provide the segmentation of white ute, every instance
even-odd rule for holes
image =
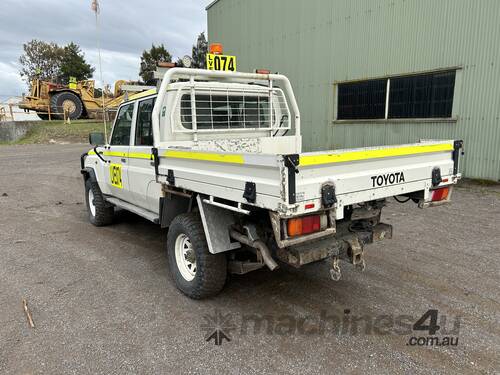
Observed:
[[[362,271],[366,265],[363,258],[364,244],[392,237],[392,227],[379,221],[387,198],[394,197],[400,202],[410,200],[422,208],[449,202],[453,186],[460,178],[458,167],[462,141],[421,141],[415,144],[302,153],[300,112],[289,80],[281,74],[238,73],[179,68],[174,68],[167,71],[159,89],[134,96],[120,106],[108,144],[101,133],[90,134],[92,150],[82,156],[82,172],[85,182],[86,200],[90,221],[97,226],[111,224],[115,207],[128,210],[168,229],[167,249],[170,271],[178,288],[189,297],[199,299],[214,295],[223,289],[228,273],[243,274],[266,266],[273,271],[282,262],[298,267],[317,261],[328,261],[331,278],[338,280],[341,276],[339,261],[344,260]]]

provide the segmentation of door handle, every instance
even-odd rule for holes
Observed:
[[[126,163],[127,161],[127,159],[125,158],[121,158],[121,162]]]

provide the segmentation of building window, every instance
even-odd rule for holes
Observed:
[[[380,79],[378,80],[369,80],[361,82],[341,84],[338,88],[338,98],[339,103],[338,110],[338,119],[377,119],[384,118],[385,114],[387,79]]]
[[[338,85],[338,103],[337,120],[392,119],[441,118],[451,118],[452,112],[456,71],[449,71],[376,79]]]

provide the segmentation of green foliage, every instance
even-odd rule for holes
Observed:
[[[75,77],[77,81],[86,80],[92,77],[94,70],[95,70],[90,64],[86,63],[84,56],[79,46],[72,42],[63,48],[63,55],[61,60],[60,69],[59,81],[64,83],[68,83],[70,77]]]
[[[196,45],[193,45],[192,52],[192,58],[193,62],[192,67],[195,68],[206,69],[206,55],[208,52],[208,43],[205,36],[204,32],[199,34],[197,40]]]
[[[24,53],[20,56],[19,60],[21,67],[20,74],[28,84],[34,79],[38,79],[60,83],[68,83],[70,77],[76,77],[77,80],[83,80],[91,78],[94,71],[90,64],[87,64],[79,46],[72,42],[63,48],[52,42],[48,43],[34,39],[29,42],[22,45]]]
[[[29,42],[22,45],[24,52],[19,59],[21,67],[20,72],[21,77],[29,84],[33,79],[38,78],[47,81],[55,81],[58,79],[60,72],[60,63],[63,53],[63,49],[59,47],[56,43],[49,43],[34,39]]]
[[[156,69],[158,62],[171,62],[172,58],[171,54],[167,51],[163,44],[156,46],[155,47],[154,43],[149,51],[144,50],[141,57],[140,73],[139,74],[143,81],[148,85],[152,85],[156,84],[156,80],[154,78],[154,72]]]

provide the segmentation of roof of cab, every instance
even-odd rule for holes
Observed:
[[[128,100],[126,100],[123,102],[127,102],[145,97],[158,94],[156,89],[152,89],[135,94],[134,94],[128,97]]]

